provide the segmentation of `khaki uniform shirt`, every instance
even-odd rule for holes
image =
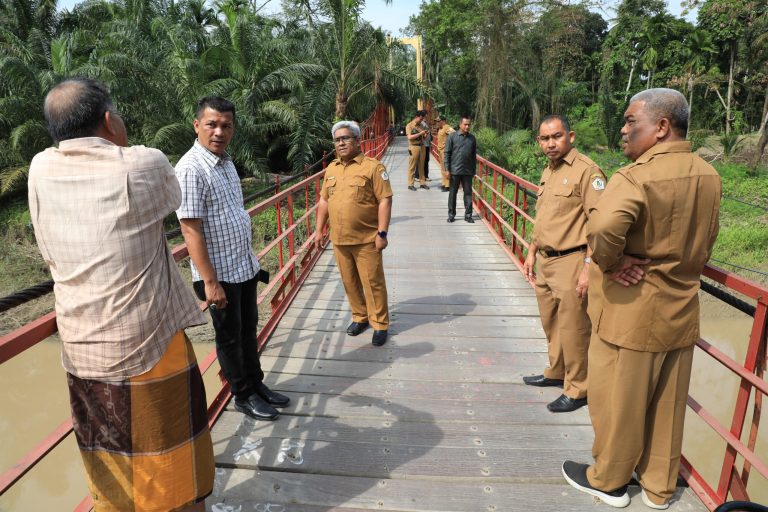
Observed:
[[[533,241],[540,250],[549,250],[563,251],[587,244],[586,231],[588,217],[601,195],[606,184],[606,177],[600,168],[590,159],[573,148],[556,168],[547,166],[542,174],[536,207],[536,215],[533,236]]]
[[[97,136],[62,141],[57,148],[49,148],[35,156],[30,167],[28,184],[30,213],[39,249],[53,276],[58,330],[62,341],[62,363],[67,372],[84,379],[120,380],[147,372],[160,360],[177,330],[206,322],[192,293],[182,279],[165,240],[163,220],[181,204],[181,191],[173,169],[162,152],[141,146],[121,147]]]
[[[599,336],[610,343],[638,351],[657,352],[675,350],[692,345],[699,337],[699,313],[698,294],[700,275],[711,254],[718,230],[721,181],[714,168],[692,152],[690,142],[679,141],[656,144],[632,164],[617,171],[591,216],[588,228],[588,241],[593,250],[593,260],[605,273],[617,270],[624,254],[652,259],[646,267],[646,276],[639,284],[625,287],[607,278],[602,279],[602,301],[592,319]]]
[[[437,143],[439,154],[442,155],[445,147],[446,142],[448,135],[454,131],[450,125],[446,123],[438,132],[437,137]]]
[[[380,201],[393,195],[386,169],[382,163],[361,153],[345,165],[339,158],[335,159],[327,168],[321,192],[322,197],[328,201],[328,206],[330,225],[330,239],[334,245],[355,245],[374,242],[378,230],[378,209]]]
[[[420,123],[419,123],[414,120],[407,124],[405,132],[406,136],[409,136],[415,133],[420,132],[423,130]],[[424,136],[422,136],[412,139],[408,139],[409,145],[418,146],[423,146],[423,142]]]

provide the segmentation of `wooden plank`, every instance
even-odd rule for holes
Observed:
[[[415,335],[421,335],[427,338],[434,336],[448,337],[513,338],[530,338],[543,337],[543,332],[540,326],[530,325],[517,325],[528,319],[524,317],[514,317],[514,322],[511,318],[504,328],[479,324],[475,325],[463,323],[453,323],[448,319],[439,325],[419,321],[418,317],[406,315],[397,319],[389,325],[389,333],[393,335],[405,332]],[[333,319],[309,319],[294,319],[293,328],[332,332],[344,330],[349,322],[341,318]]]
[[[222,467],[235,467],[243,469],[295,471],[376,478],[452,478],[458,473],[464,481],[495,482],[535,481],[541,483],[562,483],[560,466],[564,460],[588,460],[591,455],[590,447],[579,450],[569,447],[557,449],[541,448],[534,451],[515,448],[487,448],[482,446],[467,448],[453,448],[441,446],[405,446],[380,441],[373,443],[359,443],[336,440],[331,442],[295,439],[296,438],[229,437],[214,445],[216,464]],[[418,435],[439,435],[439,426],[434,424],[422,424],[424,430],[433,432]],[[373,430],[381,435],[388,431]],[[537,468],[535,473],[531,471],[533,465]]]
[[[369,346],[369,350],[392,350],[393,343],[400,349],[407,349],[413,344],[419,344],[425,341],[431,341],[435,351],[448,350],[463,354],[480,351],[497,352],[515,352],[546,353],[546,340],[542,338],[522,338],[518,339],[496,338],[468,338],[460,340],[456,337],[445,337],[439,338],[432,336],[428,339],[422,336],[413,336],[407,333],[392,335],[390,342],[382,348]],[[301,344],[317,344],[316,351],[348,351],[362,349],[360,339],[364,339],[364,334],[357,338],[348,336],[343,329],[331,332],[320,332],[311,330],[289,329],[282,328],[275,331],[268,343],[266,349],[266,354],[290,356],[292,347]]]
[[[426,323],[432,324],[437,328],[446,325],[454,327],[475,326],[480,323],[486,328],[507,329],[511,327],[537,327],[541,325],[539,315],[523,315],[518,313],[516,308],[510,311],[505,315],[470,315],[473,311],[473,305],[465,306],[451,306],[452,315],[447,312],[431,313],[427,311],[415,314],[408,307],[404,310],[390,311],[390,322],[398,324],[403,331],[406,326],[420,325]],[[338,310],[305,309],[291,308],[284,316],[295,321],[319,320],[337,321],[342,320],[346,323],[351,322],[351,311]]]
[[[469,297],[464,305],[471,305],[473,308],[454,308],[444,303],[437,304],[433,303],[394,303],[390,308],[390,313],[408,313],[418,315],[436,315],[443,314],[448,315],[479,316],[538,316],[538,306],[534,298],[519,298],[519,303],[527,300],[528,304],[518,304],[510,308],[510,306],[468,304]],[[293,304],[286,313],[289,317],[302,310],[349,311],[349,303],[345,300],[314,300],[302,298],[294,300]]]
[[[483,351],[469,352],[457,350],[433,350],[431,345],[414,343],[405,348],[381,350],[374,347],[355,348],[351,345],[345,350],[332,351],[320,350],[305,343],[294,347],[289,354],[267,348],[262,354],[261,359],[263,368],[269,365],[289,369],[284,359],[290,359],[302,366],[324,364],[332,372],[331,365],[335,365],[339,375],[343,374],[346,363],[381,363],[387,365],[390,370],[397,370],[404,366],[417,368],[425,366],[425,358],[429,358],[427,365],[434,368],[434,372],[450,371],[458,368],[466,372],[475,372],[487,378],[495,377],[498,368],[503,373],[516,366],[524,367],[543,368],[547,360],[543,353],[513,352],[487,352]]]
[[[590,450],[592,446],[593,431],[591,425],[518,425],[496,424],[470,425],[463,423],[438,422],[439,429],[428,428],[422,423],[403,421],[388,422],[362,418],[346,418],[342,419],[319,417],[285,416],[274,422],[251,421],[238,412],[226,411],[218,421],[213,436],[213,442],[217,445],[228,442],[231,437],[261,439],[267,438],[309,440],[332,442],[341,440],[350,443],[360,443],[405,446],[432,447],[438,445],[445,448],[484,448],[488,450],[502,450],[512,448],[523,448],[527,450],[552,449],[565,449]]]
[[[407,307],[411,305],[420,304],[468,305],[483,306],[487,305],[498,306],[526,306],[537,305],[535,294],[523,294],[516,290],[516,294],[512,296],[485,296],[471,295],[464,293],[457,293],[445,295],[427,296],[429,297],[415,296],[408,300],[392,301],[389,307],[396,308]],[[303,300],[305,304],[318,301],[333,302],[340,302],[348,305],[347,299],[343,291],[332,297],[321,297],[314,293],[307,291],[301,291],[297,294],[296,303],[299,307]]]
[[[445,481],[432,480],[376,479],[359,477],[260,471],[256,473],[247,470],[223,468],[217,471],[213,497],[208,500],[214,506],[224,502],[230,506],[242,506],[243,511],[257,504],[263,507],[268,503],[274,506],[283,505],[286,509],[270,508],[270,512],[315,512],[324,511],[357,512],[364,510],[411,512],[542,511],[593,512],[606,509],[590,497],[575,490],[566,484],[500,483],[464,482],[456,478]],[[706,511],[705,507],[692,501],[690,492],[679,488],[670,511]],[[635,487],[629,491],[634,500],[625,510],[629,512],[643,512],[648,510],[638,498],[639,489]],[[226,492],[226,501],[219,502],[217,497]],[[299,508],[305,506],[321,508]]]
[[[470,425],[492,424],[525,425],[535,424],[542,425],[590,425],[587,407],[568,414],[557,414],[548,412],[544,404],[555,399],[561,391],[556,388],[545,388],[541,390],[542,399],[539,403],[517,402],[510,402],[504,406],[496,402],[429,399],[417,397],[398,399],[382,399],[355,393],[355,383],[348,388],[336,390],[337,395],[325,395],[314,393],[290,393],[291,403],[281,411],[284,417],[294,415],[338,418],[377,419],[383,421],[408,421],[432,423],[437,421],[463,423]],[[227,410],[233,410],[231,403]]]

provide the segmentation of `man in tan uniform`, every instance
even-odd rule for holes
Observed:
[[[542,324],[547,337],[549,366],[541,375],[523,377],[524,384],[536,386],[564,386],[562,395],[546,406],[552,412],[571,412],[587,404],[587,356],[591,326],[586,308],[590,257],[586,241],[586,229],[589,212],[596,203],[605,187],[606,179],[600,168],[591,160],[577,151],[573,146],[575,134],[564,116],[551,115],[544,118],[540,126],[538,141],[550,162],[542,174],[537,202],[533,237],[524,266],[525,277],[534,283]],[[538,257],[538,270],[534,278],[533,270]]]
[[[447,138],[454,130],[442,117],[437,118],[438,124],[438,130],[437,139],[438,153],[440,157],[440,163],[442,179],[441,184],[441,192],[448,192],[450,189],[450,174],[447,170],[444,163],[444,151]]]
[[[618,508],[630,503],[626,488],[634,470],[641,486],[643,503],[652,509],[665,509],[676,488],[694,343],[699,339],[699,312],[698,295],[700,275],[711,254],[717,236],[721,182],[714,168],[691,152],[691,143],[686,141],[688,105],[683,95],[671,89],[650,89],[633,96],[624,115],[623,139],[625,155],[635,162],[617,171],[589,220],[588,237],[595,263],[604,274],[593,270],[589,305],[594,327],[589,353],[589,405],[595,436],[593,447],[594,465],[565,461],[562,472],[570,484]]]
[[[405,132],[408,142],[409,159],[408,174],[407,178],[408,182],[408,189],[414,191],[418,189],[414,186],[415,176],[418,172],[420,186],[423,189],[430,189],[426,184],[424,173],[425,151],[424,140],[428,132],[420,125],[426,116],[426,112],[422,110],[418,110],[411,122],[407,124]]]
[[[331,130],[338,157],[327,168],[321,192],[317,216],[315,243],[319,250],[326,221],[330,217],[330,235],[337,263],[352,312],[352,322],[347,329],[347,335],[356,336],[364,331],[371,324],[374,329],[372,344],[379,347],[386,342],[389,322],[386,285],[383,267],[382,252],[387,246],[387,232],[391,217],[392,193],[388,175],[383,164],[362,154],[360,144],[360,130],[356,122],[342,121],[335,124]]]

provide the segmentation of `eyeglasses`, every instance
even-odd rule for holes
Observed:
[[[356,139],[356,137],[352,136],[341,136],[333,139],[333,143],[337,145],[343,143],[345,143],[351,140]]]

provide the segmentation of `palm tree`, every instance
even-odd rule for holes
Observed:
[[[684,51],[685,62],[684,67],[686,78],[686,86],[689,97],[688,125],[690,130],[693,107],[694,89],[699,79],[705,71],[709,56],[716,52],[709,33],[700,29],[695,29],[686,37]]]

